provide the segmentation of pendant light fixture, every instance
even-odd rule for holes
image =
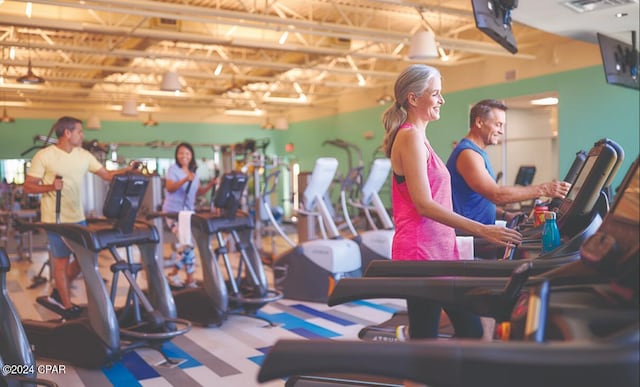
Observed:
[[[267,130],[272,130],[274,129],[274,125],[273,124],[268,117],[267,118],[264,124],[262,124],[261,128]]]
[[[124,101],[122,106],[121,115],[126,116],[134,117],[138,115],[137,106],[137,102],[135,98],[128,98],[128,99]]]
[[[152,114],[150,113],[148,114],[148,118],[144,123],[143,121],[143,126],[148,127],[153,126],[157,126],[159,123],[155,120],[152,118]]]
[[[15,121],[16,120],[12,117],[8,115],[7,110],[5,105],[3,108],[3,114],[1,118],[0,116],[0,122],[3,123],[14,123]]]
[[[101,127],[101,122],[97,114],[93,113],[88,118],[85,125],[86,129],[93,130],[99,130]]]
[[[385,105],[393,101],[394,99],[388,92],[386,87],[385,86],[384,93],[375,101],[380,105]]]
[[[3,123],[14,123],[15,121],[16,120],[12,117],[8,115],[7,110],[5,105],[5,99],[4,90],[3,88],[2,96],[3,110],[3,114],[1,118],[0,116],[0,122]],[[4,83],[5,75],[5,68],[3,64],[2,70],[2,74],[0,74],[0,83]],[[2,47],[2,60],[4,60],[4,47]]]
[[[413,60],[425,60],[438,58],[438,51],[434,33],[430,31],[420,30],[415,33],[411,39],[410,42],[408,57]]]
[[[178,73],[174,71],[168,71],[163,74],[161,85],[161,90],[166,91],[170,91],[174,92],[179,91],[183,88],[180,82]]]
[[[243,88],[236,83],[235,76],[232,76],[232,81],[231,86],[227,88],[224,92],[224,93],[237,94],[241,94],[244,92]]]
[[[17,78],[17,82],[24,84],[30,84],[32,85],[41,84],[45,82],[44,78],[38,76],[33,72],[32,67],[31,57],[30,42],[30,38],[28,41],[28,68],[26,74]]]

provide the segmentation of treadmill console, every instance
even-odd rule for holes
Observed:
[[[629,260],[637,260],[638,241],[640,217],[640,171],[637,158],[624,179],[611,210],[604,220],[597,233],[591,236],[581,247],[581,256],[584,262],[596,268],[606,275],[615,277],[623,274],[625,265],[630,264]]]
[[[106,218],[115,220],[114,227],[124,233],[132,233],[136,217],[146,191],[149,181],[149,177],[139,174],[127,173],[114,176],[110,184],[103,207],[103,213]]]
[[[240,205],[242,195],[246,187],[248,181],[248,177],[246,174],[239,172],[229,172],[222,175],[213,200],[214,206],[222,211],[224,217],[230,219],[235,218],[236,213]]]
[[[638,252],[640,229],[640,170],[637,158],[626,175],[610,212],[606,216],[598,231],[582,244],[580,252],[582,261],[595,268],[614,283],[613,287],[625,304],[637,304],[638,296],[638,267],[639,257]],[[543,341],[549,292],[548,281],[545,281],[520,294],[512,311],[510,321],[499,326],[497,330],[498,338],[514,340],[528,340]]]
[[[582,216],[590,213],[607,181],[617,162],[618,162],[619,148],[612,140],[604,139],[596,143],[590,151],[586,160],[567,196],[559,208],[559,222],[570,225],[580,220]]]

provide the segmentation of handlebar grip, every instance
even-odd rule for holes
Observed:
[[[509,279],[502,292],[503,296],[507,299],[514,299],[518,294],[521,290],[529,278],[532,271],[533,263],[531,262],[525,262],[514,269]]]
[[[61,211],[61,190],[56,190],[56,209],[55,207],[56,215],[56,223],[61,223],[60,215]],[[55,179],[62,179],[62,176],[58,175],[56,175]]]

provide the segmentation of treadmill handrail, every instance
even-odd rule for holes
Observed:
[[[475,340],[418,340],[390,344],[377,342],[312,340],[279,340],[267,355],[256,378],[261,382],[293,375],[327,373],[367,374],[406,379],[424,383],[432,387],[446,386],[450,387],[478,385],[532,387],[536,386],[559,387],[574,385],[585,387],[609,385],[613,382],[618,386],[638,386],[639,368],[638,335],[625,342],[601,340],[541,343],[529,342],[487,342]]]

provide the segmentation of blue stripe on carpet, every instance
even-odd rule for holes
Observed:
[[[308,314],[328,320],[343,326],[350,326],[355,325],[355,323],[339,317],[317,310],[305,305],[299,304],[291,305],[291,307],[298,310]]]
[[[179,365],[179,368],[184,369],[198,366],[202,365],[199,361],[194,358],[175,344],[172,342],[165,342],[162,346],[163,351],[168,357],[172,358],[187,359],[186,361]]]
[[[102,368],[103,373],[111,383],[115,386],[126,386],[137,387],[141,386],[141,385],[131,372],[125,366],[122,362],[116,362],[110,367],[106,367]]]
[[[329,338],[341,336],[341,334],[308,322],[302,319],[287,313],[276,313],[278,314],[267,315],[270,320],[275,323],[281,324],[281,327],[307,338]]]
[[[349,303],[352,304],[363,306],[371,307],[371,308],[390,313],[394,313],[398,311],[398,309],[396,308],[378,304],[363,300],[357,300],[359,301],[354,301]]]
[[[306,329],[305,327],[295,327],[297,328],[290,329],[290,331],[308,339],[320,339],[338,336],[340,336],[341,335],[328,336],[320,334],[319,334],[313,330]]]
[[[256,348],[256,350],[264,354],[268,353],[268,351],[270,351],[273,346],[268,346],[266,347]]]
[[[261,366],[266,356],[267,355],[259,355],[255,356],[252,356],[247,359],[260,366]]]
[[[137,352],[133,351],[127,353],[123,355],[121,362],[131,373],[137,380],[143,380],[160,376]]]

